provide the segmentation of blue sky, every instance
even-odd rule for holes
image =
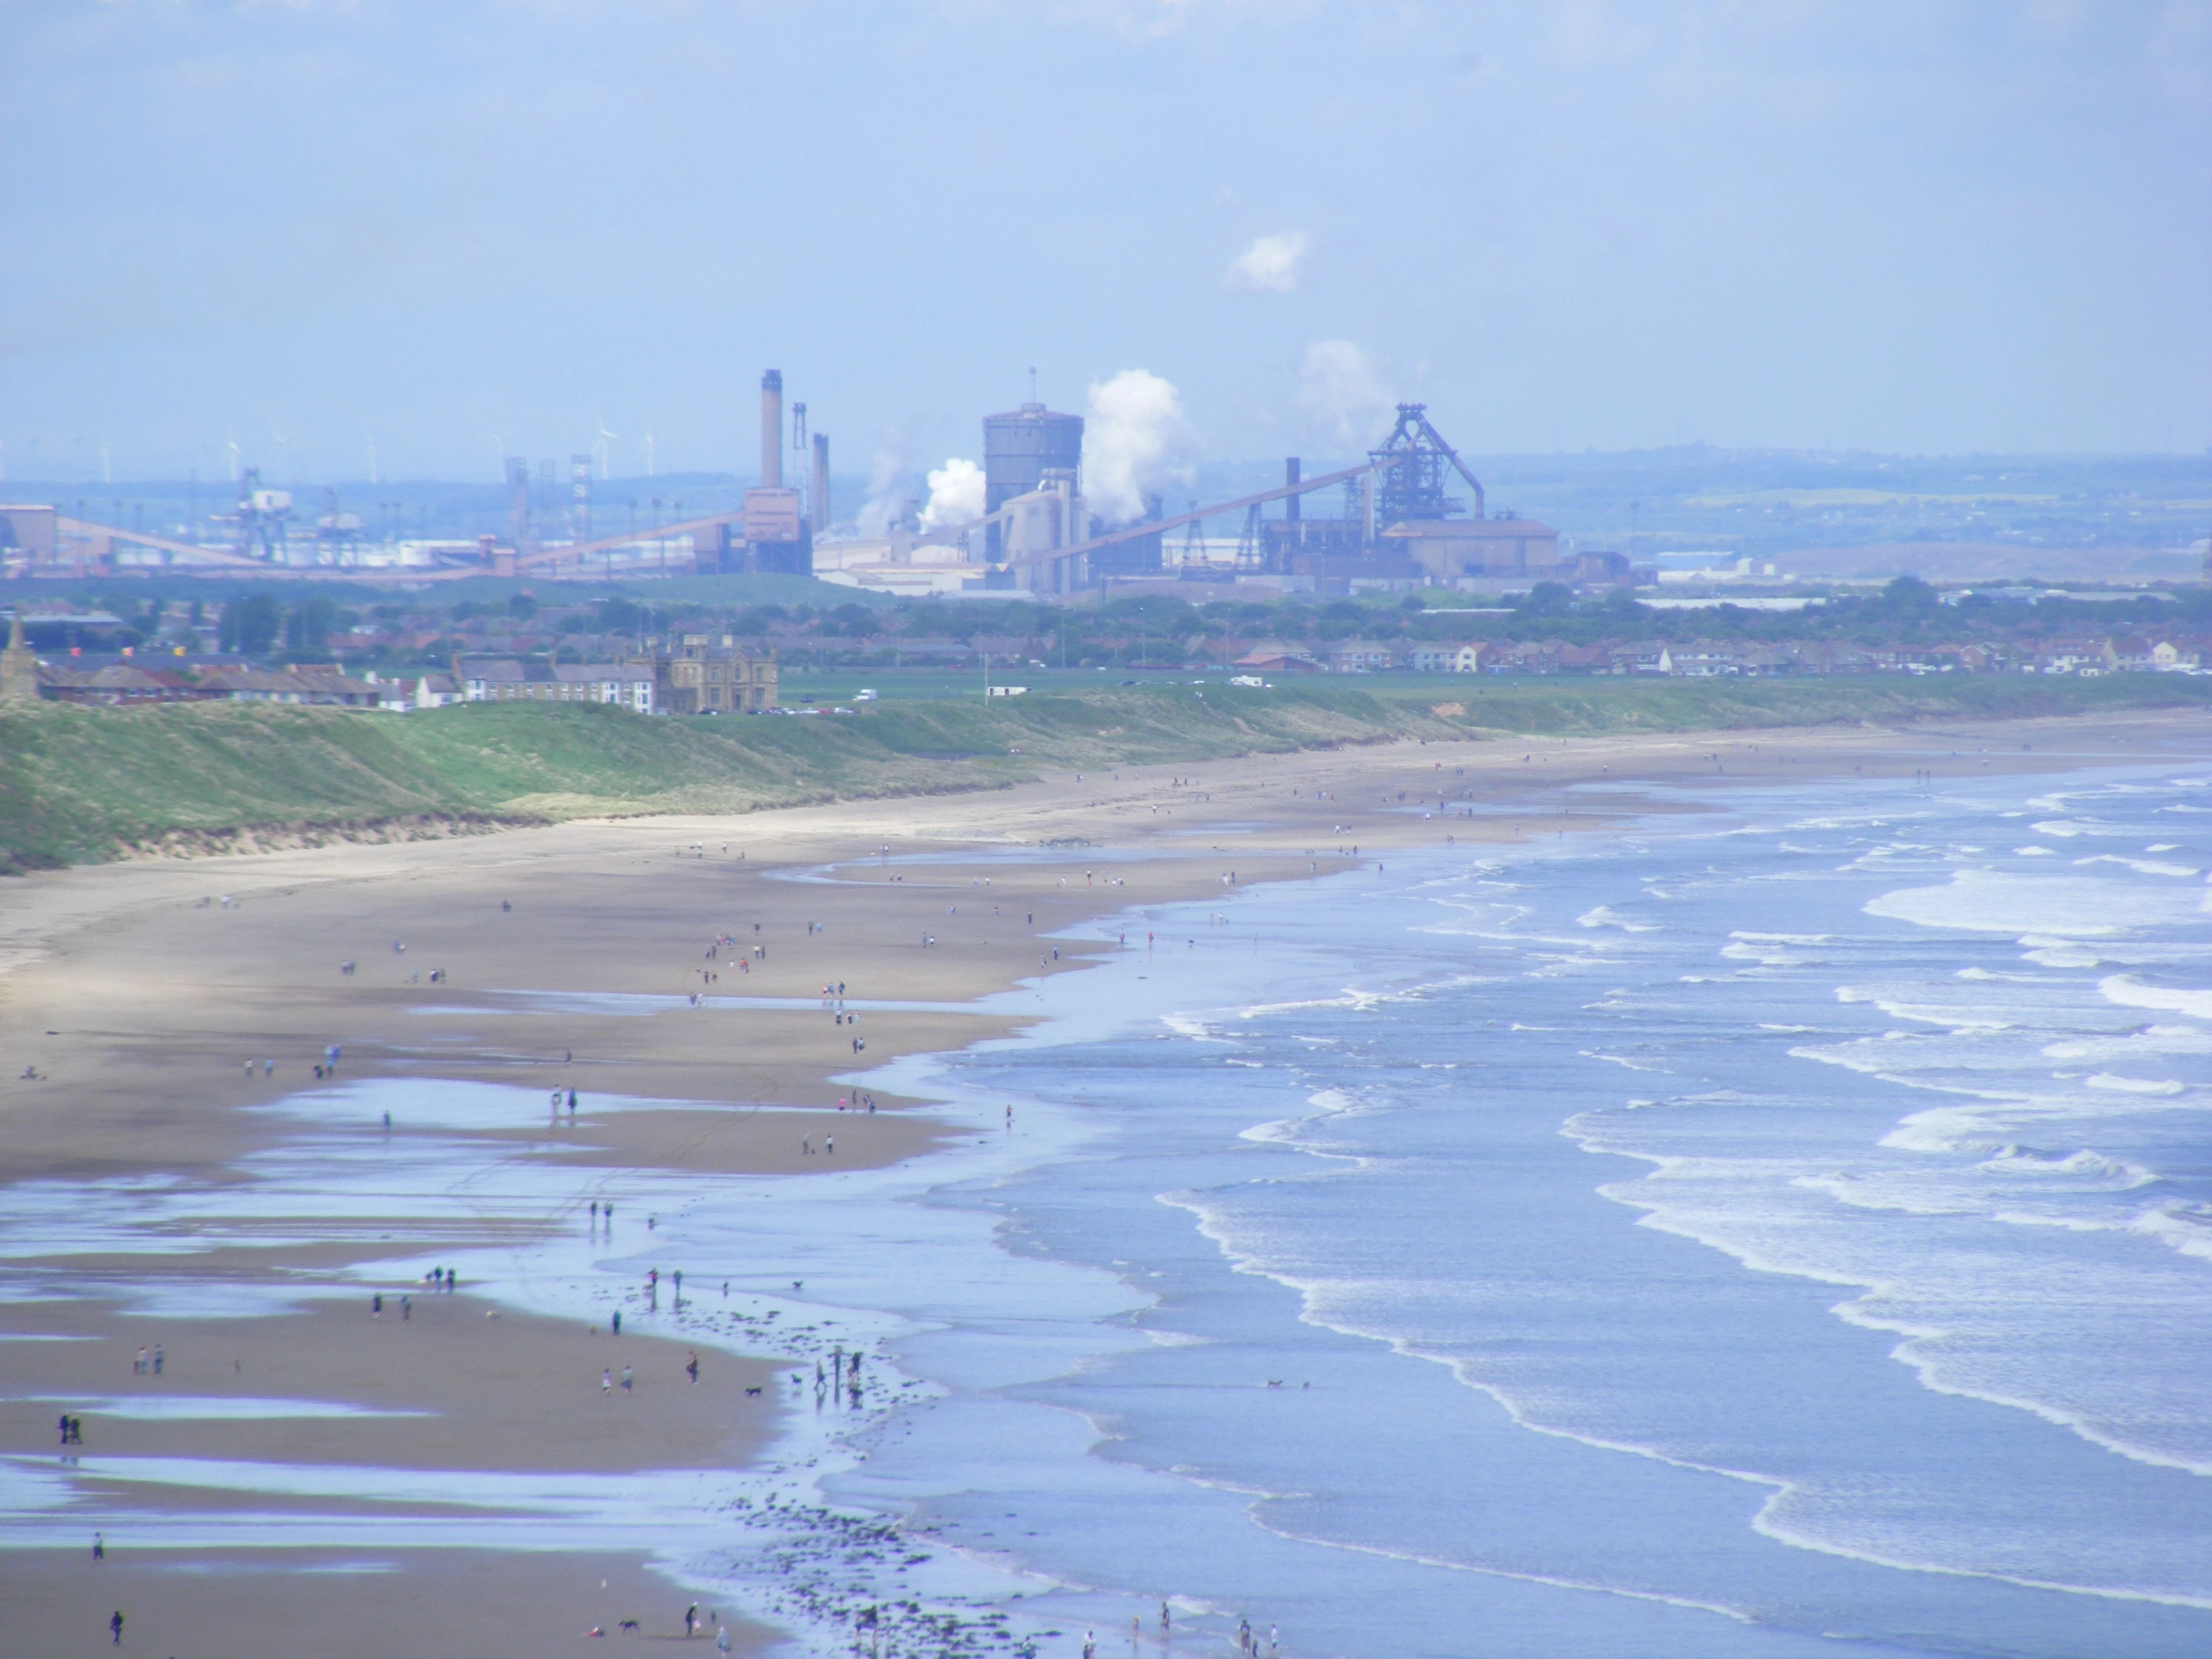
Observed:
[[[975,454],[978,416],[1021,401],[1031,364],[1048,402],[1080,411],[1094,383],[1141,368],[1178,389],[1185,452],[1213,459],[1343,451],[1394,398],[1421,398],[1462,447],[1489,453],[1709,442],[1906,450],[2191,450],[2212,447],[2212,3],[1730,0],[1434,4],[1321,0],[948,0],[849,4],[657,0],[13,1],[0,9],[0,435],[9,477],[99,477],[103,444],[117,478],[222,472],[227,447],[296,482],[366,476],[372,437],[383,476],[493,477],[500,453],[566,456],[609,431],[615,472],[675,470],[750,466],[758,372],[779,366],[848,471]]]

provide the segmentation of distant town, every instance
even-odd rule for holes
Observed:
[[[11,612],[11,696],[106,704],[226,700],[316,704],[402,712],[454,702],[518,700],[612,704],[638,714],[754,714],[809,705],[808,675],[972,675],[977,690],[1018,690],[1025,674],[1197,675],[1264,680],[1307,675],[1771,677],[1832,675],[2203,673],[2212,668],[2212,589],[2196,584],[2125,591],[2008,586],[1943,589],[1905,575],[1872,590],[1798,596],[1785,603],[1544,583],[1499,604],[1434,591],[1340,598],[1190,601],[1154,592],[1073,605],[904,599],[777,604],[649,603],[620,593],[579,602],[520,588],[502,600],[393,597],[353,603],[329,589],[216,597],[139,597],[127,592],[19,603]]]

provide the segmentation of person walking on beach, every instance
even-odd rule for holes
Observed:
[[[611,1321],[611,1334],[617,1337],[621,1334],[621,1311],[617,1310],[612,1313]]]
[[[158,1376],[162,1374],[165,1357],[163,1346],[156,1343],[154,1348],[152,1358],[152,1367],[153,1374]]]
[[[627,1394],[633,1390],[633,1374],[631,1366],[626,1365],[622,1381],[623,1390]]]
[[[602,1388],[604,1395],[611,1392],[612,1382],[611,1368],[603,1368]]]
[[[93,1546],[93,1559],[96,1561],[103,1561],[105,1557],[104,1535],[96,1530]]]
[[[125,1620],[124,1613],[119,1610],[116,1610],[112,1615],[109,1623],[112,1645],[119,1647]]]
[[[696,1351],[692,1351],[688,1353],[685,1369],[691,1383],[696,1385],[698,1379],[699,1364]]]

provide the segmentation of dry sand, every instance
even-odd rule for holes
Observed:
[[[1409,848],[1558,835],[1598,826],[1610,798],[1562,793],[1578,782],[1623,787],[1614,811],[1652,810],[1631,786],[1666,785],[1673,811],[1706,783],[1848,775],[1896,796],[1922,771],[1952,776],[2201,752],[2208,728],[2201,714],[2161,714],[2078,722],[1392,746],[1067,775],[985,794],[824,806],[734,817],[583,822],[472,839],[122,864],[18,879],[0,889],[1,1183],[158,1176],[219,1186],[299,1126],[252,1109],[309,1087],[326,1043],[343,1043],[342,1077],[476,1080],[579,1091],[582,1133],[533,1117],[491,1132],[532,1152],[611,1169],[817,1173],[785,1107],[814,1111],[844,1167],[904,1158],[942,1133],[926,1114],[878,1090],[876,1113],[839,1111],[840,1076],[908,1052],[954,1049],[1016,1023],[972,1011],[870,1012],[842,1026],[818,1002],[825,984],[865,1000],[962,1004],[1109,948],[1049,936],[1127,904],[1224,894],[1226,884],[1296,878]],[[9,1260],[2,1330],[94,1340],[1,1343],[0,1452],[52,1462],[58,1404],[150,1391],[327,1401],[425,1416],[147,1422],[88,1413],[86,1451],[463,1471],[677,1469],[740,1464],[775,1427],[774,1365],[711,1356],[699,1386],[684,1377],[681,1345],[506,1313],[377,1270],[453,1241],[407,1236],[404,1218],[352,1216],[315,1230],[166,1240],[158,1257],[54,1254]],[[45,1655],[106,1650],[106,1619],[120,1607],[135,1650],[225,1655],[592,1652],[587,1628],[630,1616],[667,1635],[690,1598],[630,1556],[385,1550],[368,1559],[283,1547],[143,1553],[118,1537],[106,1562],[90,1561],[90,1529],[58,1514],[47,1549],[0,1560],[0,1652]],[[283,1288],[292,1310],[275,1318],[173,1320],[131,1313],[130,1287],[158,1282]],[[680,1000],[660,1012],[542,1012],[508,993],[637,994]],[[580,1224],[572,1213],[485,1218],[482,1238]],[[137,1505],[221,1509],[221,1492],[173,1486]],[[691,995],[798,1000],[799,1007],[691,1012]],[[1474,821],[1409,811],[1441,788],[1485,810]],[[1114,853],[1092,865],[1009,858],[1039,844]],[[598,1387],[616,1346],[640,1379],[631,1399]],[[168,1363],[158,1380],[131,1370],[137,1348],[161,1342]],[[599,1111],[610,1095],[674,1103],[655,1110]],[[388,1310],[372,1320],[365,1297],[381,1285]],[[834,863],[836,880],[789,878]]]

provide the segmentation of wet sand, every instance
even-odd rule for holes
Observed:
[[[1116,943],[1054,937],[1133,902],[1203,898],[1411,848],[1559,836],[1655,806],[1635,786],[1661,786],[1680,811],[1705,782],[1852,775],[1899,800],[1914,779],[2200,753],[2212,727],[2197,714],[2155,714],[2096,722],[1393,746],[1053,777],[994,793],[834,805],[736,817],[585,822],[477,839],[118,865],[21,879],[0,887],[0,1030],[11,1076],[0,1083],[0,1182],[27,1194],[127,1177],[234,1190],[303,1124],[260,1108],[311,1090],[327,1044],[342,1045],[338,1079],[400,1085],[392,1135],[410,1138],[404,1085],[440,1080],[514,1085],[538,1104],[471,1133],[526,1158],[612,1172],[825,1174],[820,1137],[834,1133],[840,1170],[903,1159],[947,1133],[912,1103],[846,1079],[904,1053],[947,1050],[1018,1028],[1020,1013],[956,1006],[1079,965]],[[741,1467],[775,1429],[777,1360],[708,1356],[699,1385],[683,1376],[683,1344],[527,1316],[424,1289],[418,1263],[459,1235],[424,1231],[401,1205],[391,1217],[356,1212],[148,1241],[145,1255],[55,1246],[0,1263],[7,1333],[92,1340],[0,1343],[0,1455],[54,1468],[56,1398],[87,1401],[76,1504],[88,1514],[124,1489],[97,1475],[101,1456],[185,1457],[441,1471],[653,1471]],[[406,1550],[336,1554],[268,1542],[146,1552],[112,1534],[108,1561],[90,1562],[90,1529],[62,1509],[0,1568],[0,1650],[50,1654],[105,1648],[106,1613],[123,1606],[133,1649],[223,1654],[555,1651],[612,1613],[667,1635],[690,1597],[629,1554]],[[137,1419],[91,1406],[137,1394],[307,1401],[420,1416]],[[264,1317],[155,1317],[132,1309],[149,1285],[266,1296],[286,1310]],[[472,1221],[471,1242],[550,1236],[586,1218],[504,1208]],[[149,1513],[237,1507],[216,1486],[129,1486],[129,1504]],[[601,1391],[602,1368],[634,1367],[634,1394]],[[546,1109],[556,1088],[579,1093],[577,1127]],[[138,1347],[165,1347],[161,1378],[131,1370]],[[841,982],[858,1024],[840,1023],[821,994]],[[1480,815],[1423,817],[1440,791]]]

